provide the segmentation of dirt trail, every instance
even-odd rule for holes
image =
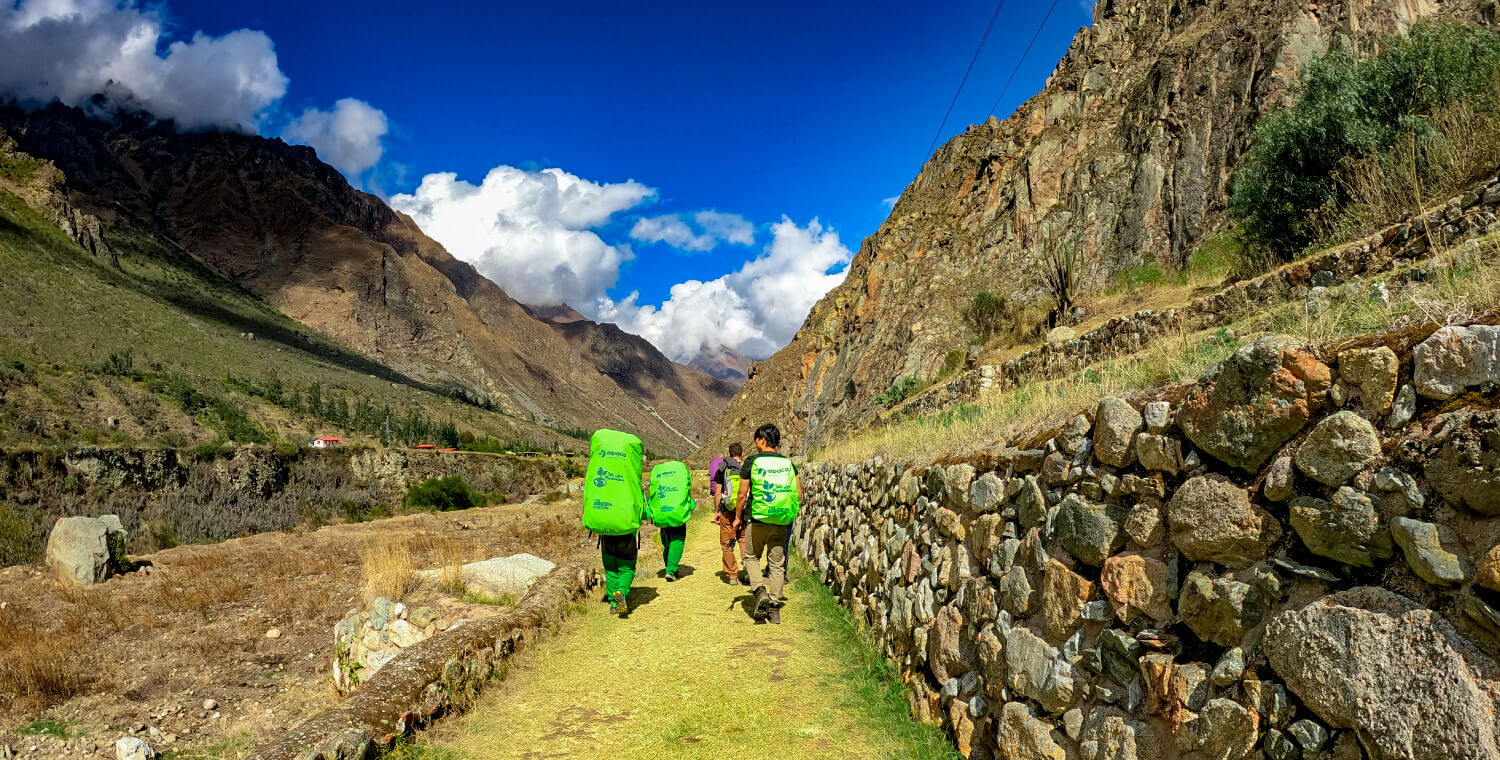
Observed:
[[[568,620],[566,632],[536,649],[468,714],[431,737],[439,755],[466,758],[663,758],[792,757],[885,758],[902,754],[899,740],[870,725],[856,705],[853,686],[841,676],[832,640],[798,606],[806,602],[790,589],[782,625],[755,624],[747,614],[749,596],[744,586],[729,587],[721,580],[717,527],[700,514],[691,521],[683,563],[684,578],[670,585],[661,576],[660,544],[644,541],[628,619],[611,618],[605,604],[593,599],[586,611]]]

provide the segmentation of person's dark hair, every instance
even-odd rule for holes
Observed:
[[[740,442],[734,442],[729,445],[728,450],[729,457],[740,458],[743,452],[743,448]]]
[[[774,449],[779,446],[781,434],[776,425],[767,423],[761,426],[755,431],[754,435],[755,439],[764,440],[769,447]]]

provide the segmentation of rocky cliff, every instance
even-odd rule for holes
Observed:
[[[1500,518],[1500,326],[1477,324],[1362,337],[1334,348],[1271,335],[1241,347],[1197,382],[1131,401],[1107,397],[1051,434],[917,467],[874,459],[841,467],[820,464],[804,471],[808,502],[797,522],[795,544],[899,667],[916,716],[947,727],[965,757],[1016,760],[1312,760],[1495,760],[1500,757]]]
[[[901,376],[932,377],[948,352],[969,344],[960,311],[982,289],[1024,299],[1038,292],[1029,276],[1048,236],[1072,242],[1083,254],[1089,282],[1097,283],[1125,268],[1150,262],[1176,267],[1222,220],[1231,175],[1259,115],[1284,100],[1304,65],[1336,43],[1368,48],[1384,34],[1402,31],[1419,18],[1443,16],[1493,23],[1496,4],[1487,0],[1347,0],[1340,2],[1217,0],[1099,0],[1093,26],[1081,30],[1043,89],[1007,119],[973,126],[938,150],[897,202],[888,220],[862,244],[844,283],[821,300],[789,347],[751,369],[749,380],[726,411],[710,444],[716,450],[735,434],[768,420],[780,423],[795,452],[860,429],[876,418],[874,398]]]
[[[152,235],[250,290],[284,313],[369,358],[428,385],[494,403],[510,415],[559,429],[622,428],[638,432],[654,448],[677,453],[694,449],[734,388],[701,372],[671,362],[645,340],[583,319],[553,319],[525,308],[467,264],[459,261],[377,197],[356,190],[308,148],[252,136],[226,133],[184,133],[139,114],[121,113],[108,121],[88,118],[81,110],[54,105],[37,111],[0,107],[0,126],[26,154],[51,161],[67,178],[65,200],[80,218],[96,218],[115,235]]]

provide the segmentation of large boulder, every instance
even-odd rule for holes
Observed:
[[[1268,621],[1263,645],[1271,666],[1308,708],[1331,727],[1353,729],[1371,760],[1500,760],[1496,698],[1500,693],[1495,663],[1468,642],[1437,614],[1385,589],[1364,587],[1341,592],[1297,610],[1283,612]]]
[[[1294,459],[1297,466],[1305,475],[1329,486],[1341,486],[1380,456],[1381,450],[1380,439],[1372,424],[1352,411],[1341,411],[1324,419],[1317,424],[1297,452]]]
[[[1198,448],[1229,465],[1249,471],[1258,470],[1279,448],[1301,431],[1324,402],[1331,383],[1331,369],[1315,355],[1312,348],[1288,336],[1267,336],[1238,349],[1232,356],[1209,369],[1187,395],[1177,413],[1178,426]]]
[[[1352,566],[1373,567],[1378,561],[1392,558],[1394,550],[1388,528],[1377,512],[1373,499],[1369,494],[1346,486],[1339,489],[1331,502],[1313,497],[1299,497],[1293,501],[1290,512],[1291,525],[1308,549],[1317,554]]]
[[[505,557],[498,557],[461,566],[461,578],[467,592],[497,600],[509,596],[517,600],[524,595],[534,582],[554,569],[555,564],[545,559],[524,553]],[[418,579],[427,582],[438,582],[442,570],[426,570],[417,572]]]
[[[1265,558],[1268,547],[1280,537],[1282,530],[1279,522],[1266,511],[1252,504],[1248,492],[1222,476],[1210,475],[1192,478],[1179,487],[1168,505],[1168,518],[1172,541],[1189,560],[1210,561],[1236,568],[1245,567]]]
[[[1450,326],[1439,329],[1416,347],[1413,352],[1414,363],[1413,372],[1417,392],[1426,397],[1443,400],[1453,397],[1469,388],[1486,384],[1500,384],[1500,326]]]
[[[57,520],[48,538],[45,557],[46,564],[59,578],[86,585],[102,582],[112,575],[124,570],[129,565],[125,552],[127,535],[117,515],[105,515],[100,517],[65,517]]]

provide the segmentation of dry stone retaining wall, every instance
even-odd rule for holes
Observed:
[[[1275,335],[1244,346],[1175,400],[1135,404],[1110,397],[1031,448],[1005,447],[917,468],[875,459],[849,466],[813,465],[803,473],[808,498],[794,542],[900,669],[915,715],[946,726],[966,757],[1024,760],[1234,760],[1239,758],[1371,760],[1500,760],[1500,669],[1500,363],[1500,327],[1476,325],[1361,341],[1335,354]]]
[[[447,714],[467,708],[478,695],[485,682],[503,671],[508,658],[534,641],[563,618],[567,606],[592,594],[599,584],[598,572],[576,564],[563,565],[536,582],[519,604],[493,617],[471,622],[413,644],[404,649],[346,701],[311,718],[283,736],[258,748],[253,756],[267,760],[363,760],[391,747],[394,741]]]
[[[1500,176],[1466,194],[1451,200],[1441,208],[1388,227],[1369,238],[1331,250],[1251,280],[1241,281],[1182,307],[1159,311],[1147,310],[1109,320],[1104,325],[1069,340],[1046,344],[1000,364],[980,366],[924,392],[884,416],[922,416],[981,398],[985,393],[1016,388],[1024,383],[1069,376],[1094,363],[1138,352],[1156,339],[1229,324],[1253,312],[1284,303],[1304,300],[1319,289],[1359,287],[1359,281],[1405,267],[1415,269],[1399,279],[1421,279],[1428,272],[1420,264],[1431,264],[1435,252],[1500,230]]]

